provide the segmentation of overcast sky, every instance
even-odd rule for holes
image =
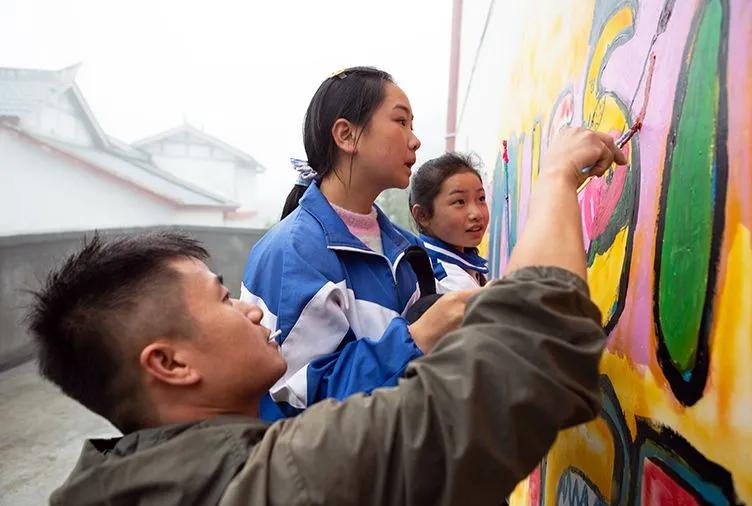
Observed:
[[[252,154],[280,181],[294,180],[287,157],[304,157],[301,135],[302,118],[308,103],[319,83],[331,72],[350,65],[374,65],[390,71],[411,100],[416,119],[415,128],[424,145],[418,153],[419,162],[443,152],[446,114],[452,0],[308,1],[228,1],[131,0],[124,2],[97,0],[0,0],[0,66],[48,69],[57,69],[82,62],[76,81],[105,132],[130,142],[181,124],[184,120]]]

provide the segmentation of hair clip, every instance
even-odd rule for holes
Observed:
[[[328,76],[328,78],[334,78],[336,77],[340,79],[344,79],[346,78],[348,74],[346,72],[347,68],[343,68],[337,71],[336,71]]]
[[[311,182],[315,179],[318,174],[315,170],[312,169],[306,160],[303,160],[294,158],[290,158],[290,161],[293,167],[298,173],[298,179],[295,184],[302,186],[309,186]]]

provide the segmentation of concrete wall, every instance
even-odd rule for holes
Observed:
[[[512,497],[512,504],[752,504],[752,459],[748,448],[752,447],[752,159],[749,148],[752,143],[752,2],[744,0],[539,0],[531,2],[465,2],[460,123],[456,146],[479,151],[491,173],[489,182],[491,215],[486,249],[493,274],[499,275],[526,223],[531,191],[545,165],[547,147],[562,125],[583,125],[618,137],[645,109],[643,128],[625,149],[630,163],[584,185],[579,192],[591,296],[600,308],[609,343],[600,367],[604,410],[595,422],[561,433],[543,463]]]
[[[37,289],[50,270],[56,266],[69,254],[80,246],[82,238],[87,232],[67,232],[51,234],[21,235],[0,237],[0,371],[30,358],[33,353],[33,345],[22,324],[24,309],[30,300],[27,290]],[[263,234],[265,230],[185,226],[181,227],[171,226],[157,229],[180,230],[186,231],[204,243],[211,255],[210,266],[214,271],[223,274],[226,285],[234,296],[238,296],[242,271],[250,248]],[[132,228],[128,229],[111,229],[101,231],[103,235],[130,234],[153,230],[158,228]]]

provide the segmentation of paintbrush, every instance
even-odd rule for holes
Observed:
[[[656,55],[653,53],[650,54],[650,62],[647,70],[642,107],[635,120],[634,124],[630,127],[628,131],[624,133],[617,139],[615,143],[619,149],[622,149],[625,144],[631,140],[634,135],[640,130],[645,116],[650,95],[650,91],[652,82],[652,77],[655,69]],[[587,174],[592,170],[592,166],[588,166],[580,170],[582,174]],[[630,108],[634,102],[634,97]],[[638,91],[639,89],[639,83],[638,84]],[[635,96],[637,95],[637,90]]]
[[[632,138],[642,127],[642,122],[638,119],[632,126],[615,141],[615,143],[618,149],[622,149]],[[588,174],[592,170],[593,166],[587,166],[580,170],[584,174]]]

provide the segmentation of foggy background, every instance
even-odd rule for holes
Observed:
[[[391,73],[410,98],[415,114],[415,130],[423,144],[418,153],[418,164],[444,151],[451,16],[450,0],[380,1],[265,1],[239,2],[220,0],[210,2],[133,0],[128,3],[86,0],[0,0],[0,66],[54,70],[80,63],[75,81],[106,134],[129,143],[186,123],[250,154],[267,169],[261,183],[267,190],[260,205],[277,213],[295,177],[288,160],[290,156],[305,158],[301,137],[302,120],[307,104],[320,82],[333,71],[352,65],[374,65]]]

